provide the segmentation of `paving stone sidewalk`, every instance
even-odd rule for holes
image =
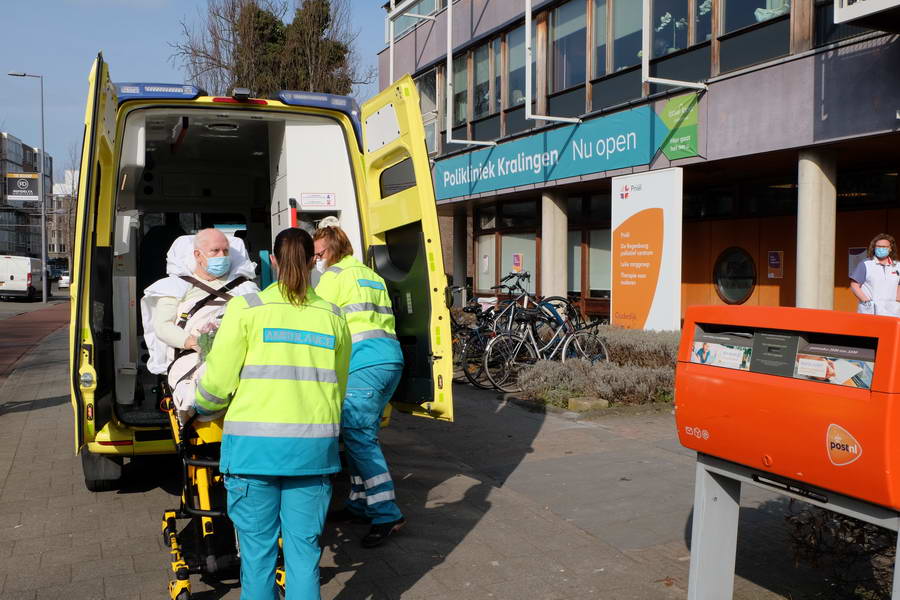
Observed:
[[[576,600],[592,598],[665,600],[686,598],[693,471],[693,456],[675,442],[671,414],[579,421],[568,415],[547,415],[497,400],[495,395],[456,386],[457,422],[449,425],[399,415],[382,436],[408,526],[381,548],[366,551],[357,544],[365,526],[329,527],[323,539],[323,598],[330,600],[407,599]],[[163,547],[159,523],[162,511],[177,504],[177,463],[170,459],[140,460],[127,465],[123,490],[91,494],[84,489],[79,461],[73,454],[71,409],[68,398],[66,332],[61,329],[24,358],[0,390],[0,600],[166,599],[167,553]],[[792,568],[782,523],[785,506],[776,497],[749,493],[742,513],[736,599],[817,598],[822,575]],[[240,595],[234,582],[195,582],[195,599],[235,599]]]

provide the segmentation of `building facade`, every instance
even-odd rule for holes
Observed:
[[[644,19],[641,0],[532,0],[532,64],[525,66],[525,0],[458,0],[453,4],[452,67],[447,70],[447,0],[420,0],[407,8],[409,14],[394,21],[394,44],[379,54],[380,87],[387,87],[391,75],[413,74],[418,88],[444,233],[447,268],[457,284],[468,282],[477,295],[487,295],[506,273],[517,268],[531,271],[534,292],[575,297],[590,315],[608,316],[611,286],[611,206],[624,200],[611,186],[612,177],[673,167],[683,167],[681,304],[737,304],[801,306],[855,310],[856,302],[848,290],[850,266],[878,232],[900,233],[898,170],[900,139],[900,43],[893,34],[856,25],[834,23],[834,0],[654,0],[650,1],[649,76],[705,85],[706,90],[652,83],[642,77]],[[531,95],[533,114],[580,119],[577,125],[526,118],[525,101]],[[497,142],[492,148],[447,142],[446,120],[452,110],[451,139]],[[565,139],[566,155],[555,153],[560,137]],[[532,71],[530,94],[526,89],[526,67]]]
[[[38,173],[40,169],[40,150],[23,143],[13,135],[6,132],[0,132],[0,254],[41,257],[41,234],[40,203],[13,199],[7,193],[7,175],[22,173]],[[44,174],[44,197],[49,211],[52,202],[53,160],[50,155],[45,155]]]

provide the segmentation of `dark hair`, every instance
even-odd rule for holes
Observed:
[[[869,259],[875,258],[875,246],[878,241],[885,240],[889,242],[891,246],[889,256],[893,260],[897,261],[897,247],[895,238],[889,234],[881,233],[873,238],[868,246],[867,253]]]
[[[288,228],[280,232],[275,239],[273,251],[278,264],[278,282],[280,291],[287,301],[296,306],[301,305],[305,301],[308,287],[310,283],[310,270],[309,261],[314,252],[314,244],[310,235],[304,230],[297,228]]]
[[[347,235],[341,228],[332,226],[326,226],[315,231],[314,238],[316,241],[323,240],[328,249],[331,254],[333,264],[347,256],[352,255],[353,251],[352,245]]]

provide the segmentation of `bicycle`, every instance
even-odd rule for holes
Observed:
[[[608,361],[608,351],[604,342],[592,329],[600,323],[593,323],[576,328],[569,323],[556,329],[550,339],[543,343],[539,343],[536,333],[536,323],[546,318],[541,312],[533,311],[521,311],[515,318],[524,325],[523,333],[509,331],[497,334],[488,344],[484,353],[484,369],[488,379],[498,390],[509,393],[519,391],[518,382],[519,375],[522,369],[532,366],[539,360],[561,360],[582,359],[594,363]]]
[[[493,329],[494,311],[493,307],[483,310],[477,301],[473,300],[463,310],[474,315],[476,319],[476,325],[470,329],[462,348],[460,363],[460,367],[465,377],[475,388],[488,389],[492,387],[485,373],[483,359],[485,350],[489,342],[496,334]]]

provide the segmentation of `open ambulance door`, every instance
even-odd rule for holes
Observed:
[[[70,355],[71,395],[75,421],[75,449],[78,453],[85,444],[93,441],[97,430],[112,418],[112,387],[114,383],[112,344],[116,334],[112,330],[112,313],[104,308],[110,306],[112,279],[111,222],[115,192],[114,144],[116,127],[117,95],[102,54],[98,54],[90,73],[77,199],[74,253],[71,288]]]
[[[397,334],[405,359],[403,378],[391,402],[400,410],[422,416],[451,421],[453,417],[452,392],[452,356],[449,312],[443,299],[447,282],[444,270],[436,205],[418,93],[411,77],[407,75],[361,106],[365,190],[361,202],[361,217],[368,262],[385,280],[392,300]]]

